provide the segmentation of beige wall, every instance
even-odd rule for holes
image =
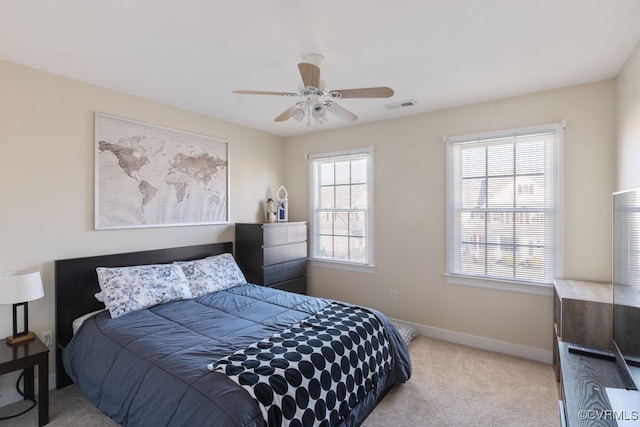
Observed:
[[[619,74],[616,81],[617,119],[617,176],[616,187],[617,191],[640,187],[640,83],[640,45],[638,45]]]
[[[375,147],[375,259],[377,266],[374,273],[362,273],[312,266],[309,273],[310,291],[315,295],[353,302],[377,308],[392,317],[428,326],[545,351],[551,351],[552,297],[476,288],[447,284],[443,276],[446,268],[445,247],[445,145],[442,137],[548,123],[567,120],[564,142],[564,213],[564,277],[597,280],[610,280],[610,195],[614,185],[615,93],[614,80],[597,83],[370,124],[285,139],[286,178],[292,220],[308,219],[308,168],[304,155],[371,145]],[[390,288],[397,289],[397,301],[391,301],[388,297]]]
[[[282,183],[283,142],[281,138],[106,89],[0,61],[0,272],[24,269],[41,269],[46,297],[30,303],[30,329],[36,332],[54,329],[54,296],[53,263],[56,259],[233,240],[233,225],[194,226],[94,231],[94,173],[93,120],[95,111],[221,138],[229,141],[230,159],[230,192],[231,222],[253,222],[263,219],[262,207],[268,191],[273,194]],[[11,334],[11,306],[1,305],[0,310],[0,337]],[[0,386],[0,390],[13,387],[13,381],[7,379]]]

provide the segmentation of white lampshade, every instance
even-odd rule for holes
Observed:
[[[41,276],[39,271],[15,271],[17,272],[0,273],[0,304],[13,304],[31,301],[38,299],[44,296],[43,285],[42,286]]]

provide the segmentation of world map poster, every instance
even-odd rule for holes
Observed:
[[[95,113],[95,154],[96,158],[95,229],[146,227],[229,223],[229,195],[228,142],[216,138]]]

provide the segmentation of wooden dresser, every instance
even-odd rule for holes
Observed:
[[[607,397],[606,388],[624,388],[625,384],[612,353],[612,285],[608,283],[592,282],[576,280],[556,279],[554,283],[553,342],[553,360],[560,393],[560,410],[561,426],[565,427],[616,426],[612,410]]]
[[[235,257],[248,282],[302,294],[306,294],[307,286],[306,270],[307,262],[307,222],[280,222],[278,223],[236,223],[235,228]]]
[[[554,279],[554,286],[553,316],[554,340],[557,338],[565,342],[599,350],[612,351],[612,284],[608,283],[563,279]],[[554,362],[557,362],[557,354],[554,354]]]

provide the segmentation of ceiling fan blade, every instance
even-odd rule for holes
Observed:
[[[242,90],[235,90],[231,93],[242,94],[263,95],[272,95],[293,96],[298,96],[298,94],[296,93],[287,92],[267,91]]]
[[[354,121],[358,119],[358,116],[341,106],[332,101],[325,101],[323,104],[326,109],[331,112],[338,117],[345,120]]]
[[[371,87],[369,88],[361,88],[338,90],[331,90],[329,94],[335,98],[386,98],[390,97],[394,95],[393,89],[386,87]]]
[[[292,115],[294,111],[298,108],[298,104],[294,104],[273,120],[276,122],[282,122],[288,120]]]
[[[301,76],[303,83],[305,87],[312,86],[315,88],[320,88],[320,68],[316,65],[308,63],[299,63],[298,66]]]

